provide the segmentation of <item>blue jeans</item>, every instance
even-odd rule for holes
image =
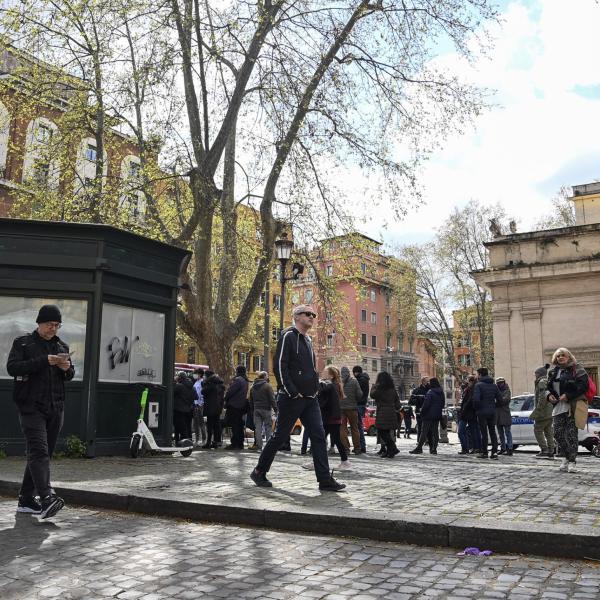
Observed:
[[[366,413],[366,405],[357,405],[358,417],[358,425],[360,441],[360,447],[361,451],[366,451],[366,443],[363,424],[363,419]]]
[[[511,450],[513,449],[513,443],[511,430],[511,426],[497,425],[501,449],[504,450],[508,449]]]
[[[467,430],[469,446],[469,450],[472,449],[479,450],[481,447],[481,433],[480,428],[478,422],[476,418],[466,421]]]
[[[278,408],[278,413],[275,432],[266,443],[262,451],[256,469],[267,474],[278,450],[285,444],[289,443],[291,430],[298,417],[307,431],[310,438],[312,455],[316,477],[319,482],[329,480],[330,475],[325,435],[320,408],[316,398],[306,398],[292,399],[286,394],[278,392],[277,400]]]
[[[471,448],[470,449],[469,437],[467,429],[467,422],[462,419],[458,421],[458,435],[461,446],[462,452],[468,452]]]

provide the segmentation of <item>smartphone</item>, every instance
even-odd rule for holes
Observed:
[[[60,353],[56,355],[62,359],[66,359],[71,357],[75,352],[76,351],[72,351],[68,353]]]

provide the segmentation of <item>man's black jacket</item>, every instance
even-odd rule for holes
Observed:
[[[72,379],[74,375],[73,365],[65,372],[58,367],[49,365],[47,356],[70,352],[68,345],[55,336],[50,340],[44,339],[35,331],[30,334],[16,338],[13,343],[7,362],[7,372],[15,378],[14,385],[14,399],[21,413],[32,413],[35,409],[47,412],[54,406],[61,409],[64,403],[65,393],[64,382]]]
[[[317,395],[319,381],[316,369],[316,361],[310,337],[302,334],[293,326],[284,330],[277,344],[274,360],[274,372],[278,386],[278,390],[293,398],[299,395],[313,397]]]

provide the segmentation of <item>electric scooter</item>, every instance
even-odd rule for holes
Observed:
[[[159,447],[154,438],[153,434],[147,426],[144,420],[144,415],[149,392],[149,387],[145,387],[142,393],[140,403],[140,414],[137,423],[137,429],[132,435],[130,443],[130,454],[132,458],[136,458],[148,451],[156,453],[164,452],[172,454],[178,452],[185,457],[189,457],[193,450],[193,444],[191,439],[183,439],[179,441],[177,447]]]

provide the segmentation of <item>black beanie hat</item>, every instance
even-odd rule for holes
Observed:
[[[36,319],[36,323],[55,322],[62,323],[62,316],[59,308],[55,305],[43,305],[40,309],[38,315]]]

